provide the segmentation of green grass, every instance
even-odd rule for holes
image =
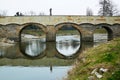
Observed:
[[[118,70],[114,72],[111,77],[108,78],[108,80],[120,80],[120,70]]]
[[[81,53],[79,57],[74,65],[75,66],[70,72],[69,70],[69,74],[67,80],[88,80],[88,77],[91,76],[91,73],[96,67],[97,69],[102,68],[107,68],[108,70],[108,72],[107,72],[103,74],[102,73],[103,77],[104,78],[98,79],[97,78],[94,74],[93,76],[95,76],[95,80],[120,80],[120,38],[118,39],[116,39],[105,44],[102,44],[96,47],[92,48],[89,49],[82,53]]]

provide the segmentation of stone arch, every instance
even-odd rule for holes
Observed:
[[[10,24],[6,24],[5,26],[7,27],[5,28],[11,31],[16,31],[17,34],[17,30],[16,30],[20,25],[21,24],[12,23]]]
[[[95,29],[99,28],[103,28],[107,31],[108,35],[108,41],[112,40],[113,38],[113,32],[112,25],[105,23],[99,23],[101,24],[97,24]]]
[[[115,38],[120,36],[120,23],[116,23],[112,25],[112,29],[114,33],[113,34],[114,39]]]
[[[82,30],[79,26],[78,24],[69,22],[62,22],[64,23],[60,23],[56,25],[55,26],[56,32],[66,25],[66,26],[70,26],[69,25],[76,29],[80,34],[81,38],[82,36]]]
[[[79,25],[82,29],[85,34],[89,34],[89,33],[93,32],[94,28],[95,30],[95,25],[91,23],[81,23],[83,24],[79,24]]]
[[[60,23],[56,25],[55,24],[56,31],[57,31],[65,25],[69,26],[70,25],[71,25],[75,28],[80,31],[79,26],[78,24],[69,22],[62,22],[64,23]]]
[[[90,23],[83,23],[78,25],[82,28],[83,32],[82,30],[83,34],[82,37],[83,35],[83,41],[92,42],[93,42],[93,30],[95,29],[95,25]]]
[[[83,24],[79,24],[79,26],[86,30],[91,31],[93,31],[95,29],[95,25],[91,23],[81,23]]]
[[[21,24],[13,23],[10,23],[8,24],[5,25],[19,25]]]
[[[116,23],[112,25],[116,25],[120,26],[120,23]]]
[[[33,25],[36,26],[40,28],[45,32],[46,32],[46,26],[42,24],[38,23],[24,23],[26,24],[22,24],[21,27],[20,31],[26,27],[31,26],[29,25]]]
[[[56,54],[56,58],[57,57],[65,59],[68,59],[76,57],[77,54],[78,56],[78,52],[79,52],[82,45],[81,42],[82,44],[82,28],[80,28],[78,24],[69,22],[63,22],[65,23],[60,23],[56,25],[55,26],[56,34],[58,30],[59,31],[61,28],[65,27],[69,27],[67,28],[72,27],[79,32],[80,39],[78,40],[80,40],[80,44],[79,45],[81,46],[78,46],[78,50],[75,51],[77,52],[72,53],[72,55],[67,56],[62,53],[63,52],[59,53],[61,52],[57,49],[57,44],[56,46],[56,50],[58,54]],[[60,44],[63,44],[61,42],[60,40]],[[64,40],[63,43],[64,45]],[[59,44],[59,43],[58,42],[58,44]]]
[[[42,25],[44,24],[34,23],[24,23],[26,24],[22,24],[20,27],[19,31],[18,32],[19,39],[21,42],[21,34],[23,30],[27,27],[32,25],[37,27],[41,29],[42,29],[43,33],[44,31],[46,35],[46,26]]]
[[[0,26],[3,26],[1,23]]]

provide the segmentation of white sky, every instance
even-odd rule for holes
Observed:
[[[15,13],[19,11],[20,12],[24,13],[26,12],[33,11],[37,14],[41,13],[39,12],[43,12],[47,15],[49,15],[49,9],[52,8],[52,14],[55,15],[86,15],[86,8],[88,8],[88,7],[92,9],[94,15],[96,15],[98,13],[99,7],[99,0],[0,0],[0,11],[4,11],[3,10],[7,11],[7,15],[11,15],[9,16],[15,15]],[[117,4],[117,9],[120,10],[120,0],[111,0],[113,1],[116,6]]]

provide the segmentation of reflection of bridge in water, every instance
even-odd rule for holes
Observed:
[[[3,57],[3,61],[4,59],[5,61],[4,65],[8,65],[11,64],[9,65],[25,66],[49,66],[50,68],[51,73],[54,68],[53,66],[70,66],[75,60],[81,52],[83,50],[86,48],[92,47],[93,45],[93,43],[87,44],[89,43],[82,43],[82,44],[77,41],[78,42],[73,44],[75,45],[70,44],[74,47],[73,48],[77,49],[75,48],[78,47],[80,48],[73,54],[69,56],[64,55],[60,53],[57,49],[57,45],[56,44],[58,43],[52,42],[43,42],[41,46],[43,49],[42,53],[41,53],[37,55],[36,54],[34,55],[24,53],[25,52],[25,48],[23,48],[27,45],[22,45],[26,43],[20,43],[20,46],[16,46],[9,48],[7,48],[8,52],[7,54],[3,54],[1,57],[1,61]],[[21,53],[18,48],[20,47],[21,50],[23,50],[23,53]],[[34,44],[34,47],[40,46],[39,44],[35,45],[37,44]],[[28,44],[29,42],[31,47],[32,44],[28,41]],[[33,49],[36,50],[36,49],[37,48]],[[18,52],[13,52],[16,51]],[[9,58],[11,59],[6,59]],[[33,48],[32,46],[31,48]],[[2,64],[3,66],[3,63]]]
[[[38,52],[41,51],[40,49],[39,51],[39,48],[33,50],[37,51],[36,50],[38,49],[38,51],[37,53],[34,54],[33,52],[32,54],[26,53],[27,46],[28,44],[23,43],[19,45],[17,44],[13,46],[4,48],[0,48],[0,52],[1,50],[0,54],[0,58],[4,58],[17,59],[42,59],[46,57],[48,58],[52,58],[67,59],[72,59],[77,58],[79,54],[80,54],[83,49],[84,51],[84,47],[85,48],[89,47],[88,48],[93,46],[93,43],[87,44],[82,43],[82,47],[80,42],[80,46],[79,43],[76,43],[76,45],[68,46],[68,48],[71,47],[75,48],[74,50],[73,48],[73,52],[75,50],[75,52],[69,55],[70,56],[63,54],[65,53],[62,53],[59,51],[58,50],[55,42],[48,42],[43,44],[45,45],[43,48],[42,52]],[[69,49],[66,49],[66,53],[67,51]],[[77,50],[76,48],[77,46],[78,48]],[[19,48],[20,47],[20,50]]]
[[[30,44],[26,45],[28,44],[24,42],[22,42],[18,45],[20,45],[20,49],[23,54],[24,55],[28,57],[29,58],[34,59],[46,57],[56,57],[62,59],[70,59],[75,58],[80,54],[81,48],[81,43],[79,42],[60,42],[62,43],[54,42],[41,42],[37,41],[33,43],[31,43],[35,45],[31,46],[31,44]]]

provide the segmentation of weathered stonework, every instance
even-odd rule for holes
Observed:
[[[21,32],[24,28],[25,27],[31,25],[31,24],[39,27],[45,32],[46,36],[46,41],[55,41],[56,39],[56,32],[65,25],[69,25],[74,27],[74,28],[80,32],[80,35],[82,35],[82,40],[87,41],[93,41],[93,34],[95,29],[102,27],[106,29],[108,33],[108,40],[110,40],[116,37],[120,37],[120,17],[118,16],[114,17],[110,17],[94,16],[74,16],[68,15],[64,16],[60,15],[62,16],[18,16],[10,17],[12,16],[4,17],[0,17],[0,37],[14,38],[18,38],[19,40],[19,37],[21,33]]]

